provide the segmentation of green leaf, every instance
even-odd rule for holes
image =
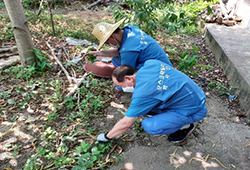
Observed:
[[[89,152],[84,154],[80,157],[82,158],[87,159],[89,158],[91,154]]]
[[[185,14],[185,12],[181,12],[179,15],[180,18],[184,18]]]
[[[199,48],[195,46],[192,46],[193,50],[196,52],[198,52]]]
[[[27,62],[28,61],[35,58],[34,56],[27,58]]]
[[[169,33],[172,34],[175,30],[174,26],[173,28],[172,26],[169,30]]]
[[[92,146],[90,144],[86,143],[84,141],[81,143],[81,147],[82,151],[87,152],[87,150]]]
[[[14,105],[16,103],[15,100],[11,99],[8,99],[8,104],[10,104]]]
[[[208,86],[209,88],[213,88],[216,87],[216,83],[214,82],[210,82]]]

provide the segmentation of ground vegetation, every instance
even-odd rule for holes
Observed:
[[[132,128],[136,133],[132,140],[129,133],[125,134],[117,139],[106,144],[96,142],[96,136],[101,132],[109,131],[108,127],[103,125],[109,120],[109,128],[121,117],[111,117],[110,110],[122,116],[130,104],[130,95],[116,91],[111,79],[97,77],[90,73],[83,78],[85,74],[83,66],[86,61],[85,53],[99,43],[91,33],[95,24],[101,21],[105,21],[113,23],[129,10],[135,8],[135,2],[128,0],[127,8],[123,8],[113,3],[106,7],[100,3],[86,10],[88,3],[79,1],[67,1],[53,4],[53,19],[55,32],[53,32],[49,10],[44,5],[42,11],[38,16],[31,7],[39,8],[38,2],[28,1],[23,3],[25,7],[25,13],[28,20],[35,48],[33,50],[37,62],[33,66],[23,67],[19,65],[0,70],[0,120],[1,124],[0,131],[0,168],[5,169],[82,169],[108,169],[121,160],[121,153],[134,145],[134,141],[146,145],[144,134],[140,125],[140,119],[136,121]],[[234,87],[229,86],[228,81],[219,65],[215,60],[213,54],[208,48],[202,35],[197,26],[188,24],[180,26],[186,20],[195,22],[195,19],[189,20],[182,13],[172,15],[172,19],[177,19],[171,26],[156,28],[160,20],[148,26],[151,22],[146,23],[140,22],[144,17],[142,12],[147,7],[142,5],[141,11],[128,13],[131,17],[127,22],[137,23],[150,34],[156,38],[159,43],[165,50],[174,66],[188,75],[202,87],[207,96],[215,95],[221,98],[227,106],[234,117],[238,117],[242,124],[249,124],[244,112],[240,106],[237,97],[234,93]],[[1,45],[15,46],[15,42],[10,21],[1,1],[1,13],[0,17]],[[83,40],[84,45],[69,45],[67,37]],[[72,94],[68,95],[80,79],[82,82]],[[67,71],[68,76],[55,59],[55,55]],[[138,16],[140,20],[132,20]],[[186,12],[191,13],[189,8]],[[151,21],[152,17],[146,19]],[[79,62],[74,62],[80,58]],[[119,102],[122,97],[123,102]]]

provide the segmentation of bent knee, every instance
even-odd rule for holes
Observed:
[[[143,128],[147,133],[152,134],[159,134],[157,133],[158,131],[158,127],[157,127],[155,122],[151,120],[149,119],[151,118],[146,118],[148,119],[144,119],[141,124]]]

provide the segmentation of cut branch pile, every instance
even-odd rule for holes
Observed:
[[[61,68],[65,74],[67,78],[69,83],[71,84],[73,79],[75,86],[65,97],[69,97],[73,95],[83,82],[84,80],[88,75],[87,71],[83,76],[82,78],[78,78],[77,80],[76,75],[74,69],[71,67],[73,74],[71,77],[69,73],[61,62],[60,60],[62,57],[62,51],[64,51],[64,52],[68,58],[68,59],[65,60],[70,60],[69,57],[68,52],[67,54],[66,48],[62,45],[60,49],[58,50],[59,52],[58,51],[58,56],[56,56],[55,51],[50,45],[47,41],[46,43],[47,45],[51,51],[51,53],[56,62]],[[53,66],[56,67],[56,65]]]
[[[3,58],[8,57],[14,55],[18,55],[17,46],[12,46],[14,47],[0,48],[0,58]]]
[[[205,8],[204,12],[201,17],[206,23],[215,23],[222,24],[228,26],[232,26],[237,24],[237,23],[242,21],[242,17],[238,16],[237,16],[236,12],[239,4],[239,0],[229,0],[229,1],[225,3],[221,0],[215,4],[209,6],[209,8]]]

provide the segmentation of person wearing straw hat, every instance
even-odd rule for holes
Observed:
[[[118,67],[113,71],[112,78],[113,82],[123,88],[129,88],[133,93],[130,106],[122,119],[118,121],[108,133],[101,133],[96,139],[101,142],[106,142],[122,134],[132,126],[137,117],[147,115],[149,116],[143,120],[141,124],[143,128],[147,133],[155,135],[167,135],[170,142],[175,143],[179,143],[185,140],[188,135],[193,131],[195,127],[194,123],[199,121],[205,117],[207,113],[206,103],[206,96],[201,88],[190,78],[188,76],[167,64],[157,60],[147,60],[144,65],[140,70],[136,70],[135,68],[127,65],[122,65]]]
[[[88,53],[95,56],[106,57],[112,57],[112,62],[115,67],[122,65],[129,65],[139,70],[148,59],[154,59],[159,60],[171,66],[173,66],[169,59],[165,52],[159,44],[151,37],[137,27],[132,25],[127,25],[120,29],[119,26],[124,22],[125,18],[124,18],[114,24],[110,24],[105,22],[98,23],[94,28],[92,33],[99,41],[99,45],[96,51],[92,51]],[[99,51],[105,43],[106,44],[116,48],[104,51]],[[117,88],[122,91],[118,86]]]

